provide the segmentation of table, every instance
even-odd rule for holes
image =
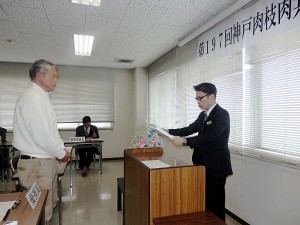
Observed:
[[[59,163],[58,166],[57,174],[58,178],[58,194],[59,202],[58,200],[59,214],[59,225],[63,224],[62,223],[62,211],[63,213],[62,208],[62,177],[64,174],[66,169],[67,163],[68,162],[62,162],[64,163]],[[71,169],[71,164],[70,167]]]
[[[11,142],[2,142],[0,145],[1,160],[1,173],[2,181],[3,183],[5,181],[5,169],[4,164],[6,159],[7,163],[7,167],[6,165],[7,172],[7,177],[8,175],[9,156],[9,148],[13,147]],[[7,152],[7,157],[5,160],[5,152]],[[6,180],[8,180],[8,176],[7,178]]]
[[[69,141],[64,141],[64,143],[66,147],[71,146],[74,148],[82,148],[97,147],[99,156],[99,169],[102,175],[102,146],[103,140],[99,139],[87,139],[84,141],[73,142]],[[71,161],[72,163],[72,160]]]
[[[153,220],[155,225],[226,225],[226,223],[224,222],[212,213],[213,212],[207,211],[202,212],[192,213],[166,217],[156,218]]]
[[[48,191],[44,189],[43,189],[40,197],[33,211],[27,200],[25,196],[27,192],[20,192],[4,194],[0,194],[0,202],[7,201],[13,201],[20,197],[21,201],[17,208],[12,210],[11,211],[8,216],[7,221],[11,220],[18,221],[18,225],[44,225],[45,223],[45,206],[48,193]],[[2,221],[0,221],[0,225],[2,225],[5,223]]]

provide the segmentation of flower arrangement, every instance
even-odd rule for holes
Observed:
[[[142,132],[137,135],[132,139],[131,148],[146,148],[159,147],[163,147],[162,141],[160,137],[154,129],[150,128],[150,127],[146,122],[146,127],[147,125],[146,131]]]

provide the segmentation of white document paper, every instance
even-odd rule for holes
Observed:
[[[143,160],[145,161],[140,161],[144,164],[149,168],[152,169],[159,168],[163,168],[170,167],[170,165],[163,162],[159,160]]]
[[[8,209],[9,209],[13,206],[14,202],[15,201],[8,201],[4,202],[0,202],[0,221],[2,220],[6,213]]]
[[[173,135],[171,135],[164,130],[158,127],[156,127],[155,130],[159,133],[169,138],[173,138]]]
[[[7,221],[2,225],[18,225],[18,221]]]

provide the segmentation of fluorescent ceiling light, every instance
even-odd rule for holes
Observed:
[[[75,51],[75,55],[90,56],[91,54],[93,44],[94,36],[79,35],[75,34],[74,35],[74,39]]]
[[[87,5],[96,6],[100,6],[101,0],[72,0],[72,3],[82,4]]]

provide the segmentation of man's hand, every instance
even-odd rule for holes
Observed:
[[[174,137],[170,139],[172,143],[176,146],[183,146],[183,143],[187,140],[183,137],[178,136],[174,136]]]
[[[70,156],[70,153],[66,150],[68,149],[64,149],[65,151],[65,155],[62,159],[58,159],[59,162],[66,162],[70,161],[71,154]]]

